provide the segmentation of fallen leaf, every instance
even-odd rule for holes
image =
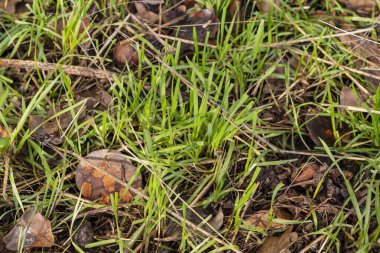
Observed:
[[[113,58],[116,63],[123,66],[127,64],[133,66],[137,66],[139,61],[139,56],[136,50],[132,47],[131,43],[118,43],[120,44],[116,45],[113,51]]]
[[[273,230],[282,229],[287,227],[287,225],[273,221],[270,223],[269,219],[270,217],[270,211],[268,210],[261,210],[263,211],[259,211],[252,214],[246,219],[246,223],[251,226],[266,229],[268,228]],[[291,216],[285,211],[281,209],[273,209],[273,213],[277,218],[285,220],[291,220]]]
[[[295,232],[291,232],[291,229],[289,229],[285,232],[279,237],[270,236],[266,238],[263,244],[259,249],[259,250],[255,252],[259,253],[290,253],[289,247],[298,239],[298,234]]]
[[[86,106],[86,108],[91,109],[93,109],[97,107],[98,104],[102,107],[99,109],[107,109],[111,103],[113,99],[113,97],[109,94],[102,88],[98,86],[94,86],[90,88],[76,93],[76,101],[78,102],[84,99],[87,99]]]
[[[105,204],[110,204],[110,194],[118,192],[123,203],[132,201],[132,195],[130,191],[126,191],[125,187],[110,177],[99,171],[89,164],[90,163],[121,180],[128,182],[134,175],[136,171],[136,167],[121,153],[115,150],[105,149],[93,151],[84,158],[78,165],[75,173],[75,177],[77,186],[81,191],[83,196],[91,200],[95,200],[101,197],[100,203]],[[132,187],[139,189],[141,188],[141,176],[137,175],[132,184]]]
[[[33,2],[33,0],[6,0],[8,1],[3,0],[1,1],[0,2],[0,9],[2,9],[10,13],[21,13],[26,12],[29,10],[26,8],[26,4],[32,4]]]
[[[370,15],[373,13],[378,13],[379,11],[377,0],[340,0],[338,1],[346,5],[346,7],[350,9],[351,10],[363,15]]]
[[[371,101],[366,101],[367,99],[366,98],[367,96],[363,94],[363,93],[359,91],[356,93],[355,94],[354,90],[348,87],[343,87],[340,93],[340,105],[345,106],[349,106],[358,107],[362,106],[362,105],[365,101],[370,105],[372,106],[372,105]],[[341,110],[344,114],[347,110],[345,108],[341,108]]]
[[[376,43],[366,38],[359,35],[347,35],[343,36],[339,36],[339,40],[346,46],[350,47],[350,51],[354,54],[355,58],[356,58],[354,62],[356,67],[361,71],[366,72],[375,76],[380,76],[380,72],[379,68],[380,64],[380,49]],[[370,76],[364,76],[364,78],[370,82],[375,89],[380,85],[380,80],[377,79]],[[346,24],[342,24],[342,29],[345,29]]]
[[[319,168],[320,167],[315,164],[311,163],[306,163],[308,164],[304,164],[301,168],[301,171],[297,172],[293,172],[291,176],[294,183],[302,183],[304,182],[304,184],[299,184],[303,187],[304,187],[310,184],[313,184],[313,182],[305,182],[306,181],[313,179],[315,173],[318,173]]]
[[[81,34],[86,31],[86,27],[87,29],[91,22],[91,18],[88,16],[87,16],[77,22],[79,22],[79,34]],[[63,18],[58,19],[56,25],[56,32],[59,34],[61,34],[64,30],[68,21],[66,17],[65,18],[61,19]]]
[[[215,231],[219,231],[223,224],[224,220],[224,214],[222,208],[219,208],[217,213],[212,217],[210,211],[201,207],[196,207],[187,210],[186,219],[194,224],[198,225],[198,227],[202,227],[206,231],[210,233],[214,233]],[[168,241],[172,240],[176,240],[182,233],[182,226],[174,222],[169,221],[168,225],[164,232],[165,235],[169,237]],[[207,222],[208,225],[204,224]]]
[[[195,28],[197,41],[203,43],[204,43],[208,32],[209,34],[209,40],[212,40],[216,38],[219,28],[219,20],[213,11],[208,9],[204,9],[197,12],[188,15],[186,19],[180,23],[179,30],[172,35],[189,41],[194,41],[193,29]],[[194,45],[184,42],[181,45],[181,52],[190,51],[194,51]]]
[[[32,136],[38,140],[44,143],[50,143],[55,145],[59,145],[63,143],[64,139],[62,135],[65,130],[71,125],[74,119],[70,111],[68,111],[48,121],[43,117],[36,115],[30,115],[28,125],[30,131],[33,131]],[[77,114],[81,109],[81,112],[76,117],[77,122],[81,122],[85,119],[87,115],[85,111],[85,106],[79,106],[74,109],[74,113]],[[58,113],[62,109],[58,106],[53,110],[48,110],[48,118],[52,117]]]
[[[257,3],[257,5],[258,9],[262,12],[267,13],[271,10],[275,10],[274,5],[280,6],[280,0],[259,0]]]
[[[34,207],[29,207],[25,212],[17,223],[13,228],[3,239],[6,244],[6,248],[10,250],[18,250],[19,246],[19,238],[21,243],[23,244],[23,248],[38,247],[50,247],[54,245],[54,236],[52,233],[51,225],[50,221],[45,218],[41,213],[35,212]]]
[[[332,124],[331,119],[329,116],[322,116],[318,115],[319,111],[320,110],[314,109],[309,109],[306,115],[305,119],[306,123],[306,127],[309,133],[310,137],[316,145],[322,145],[321,139],[329,146],[333,146],[335,142],[335,136],[334,136]]]
[[[140,2],[135,2],[135,7],[137,12],[135,15],[140,21],[148,23],[153,24],[157,23],[160,19],[160,16],[157,14],[153,12],[148,10],[144,4]]]

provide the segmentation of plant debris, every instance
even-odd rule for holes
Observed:
[[[305,118],[306,123],[306,127],[309,133],[310,137],[316,145],[321,146],[322,146],[322,144],[321,140],[322,140],[329,146],[333,146],[335,142],[335,139],[334,132],[331,120],[332,119],[328,116],[321,116],[317,114],[319,114],[319,110],[310,108],[308,111]]]
[[[93,236],[94,232],[92,228],[91,222],[88,220],[82,220],[84,221],[76,222],[76,223],[74,227],[75,232],[72,238],[74,243],[81,247],[81,248],[85,248],[86,245],[92,242],[93,242]]]
[[[363,15],[370,15],[374,12],[376,16],[379,12],[378,4],[376,0],[340,0],[338,1],[346,5],[346,7],[350,9],[351,10]]]
[[[287,225],[285,224],[274,221],[271,221],[270,211],[268,210],[263,210],[252,214],[246,219],[246,223],[251,226],[253,226],[259,228],[268,229],[272,230],[283,229],[287,227]],[[278,208],[273,209],[273,213],[278,219],[287,220],[291,220],[292,218],[290,214],[286,211]]]
[[[298,234],[295,232],[291,232],[291,229],[286,230],[281,236],[278,237],[270,236],[266,238],[264,244],[260,247],[258,251],[255,252],[260,253],[290,253],[289,247],[298,239]]]
[[[126,189],[126,187],[122,185],[106,174],[109,174],[127,183],[132,178],[133,178],[136,172],[136,167],[121,153],[115,150],[105,149],[94,151],[81,160],[77,168],[75,174],[76,183],[79,190],[81,190],[83,196],[91,200],[96,200],[101,197],[100,204],[110,204],[110,194],[118,192],[121,200],[125,203],[132,201],[132,193]],[[133,181],[132,186],[137,189],[141,189],[141,176],[137,175]],[[105,174],[98,170],[99,169],[103,170]],[[95,165],[98,169],[94,168]]]
[[[13,228],[3,239],[6,244],[7,249],[16,251],[22,246],[23,248],[40,247],[50,247],[54,245],[54,235],[52,234],[52,230],[50,221],[45,218],[41,213],[35,211],[34,207],[29,207],[25,212],[17,223]]]

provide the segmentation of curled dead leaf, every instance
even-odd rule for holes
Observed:
[[[137,52],[130,43],[118,43],[120,44],[116,45],[113,51],[113,58],[116,63],[120,65],[126,65],[126,64],[130,65],[135,66],[138,64],[139,60],[139,56]]]
[[[291,176],[293,181],[297,184],[303,187],[307,187],[305,186],[315,183],[308,180],[312,180],[314,178],[316,173],[318,174],[319,168],[320,167],[315,164],[311,163],[306,163],[308,164],[303,165],[300,172],[293,172]]]
[[[255,252],[259,253],[290,253],[289,247],[298,239],[298,234],[295,232],[291,232],[291,229],[289,229],[286,231],[279,237],[270,236],[265,239],[265,241],[258,251]]]
[[[93,151],[84,158],[79,164],[75,173],[75,177],[77,186],[81,191],[83,196],[91,200],[95,200],[101,197],[101,204],[110,204],[110,194],[118,192],[123,203],[132,201],[132,194],[122,185],[110,177],[93,167],[95,166],[100,169],[123,181],[128,182],[135,174],[137,169],[123,154],[115,150],[105,149]],[[132,184],[133,188],[141,189],[141,176],[137,175]]]
[[[50,247],[54,245],[54,236],[52,233],[51,225],[50,221],[45,218],[41,213],[35,211],[34,207],[30,207],[25,212],[17,223],[13,228],[3,239],[6,244],[6,248],[10,250],[18,250],[19,246],[19,238],[24,248],[37,247]]]
[[[257,4],[258,9],[262,12],[266,13],[270,11],[275,9],[274,6],[275,5],[279,6],[280,4],[280,0],[259,0]]]

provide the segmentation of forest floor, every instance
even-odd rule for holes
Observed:
[[[273,0],[203,0],[77,1],[9,0],[0,2],[0,251],[41,252],[243,252],[275,253],[282,252],[380,252],[380,177],[376,175],[380,167],[380,52],[378,39],[379,9],[375,0],[340,0]]]

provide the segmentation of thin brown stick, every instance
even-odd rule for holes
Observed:
[[[8,156],[9,155],[5,155],[4,160],[4,175],[3,184],[2,195],[5,201],[10,205],[12,205],[11,201],[9,199],[7,192],[7,188],[9,173],[9,166],[10,160]]]
[[[90,77],[99,79],[103,79],[114,80],[113,75],[117,75],[117,73],[110,71],[91,68],[87,67],[66,65],[55,63],[49,63],[32,61],[28,60],[6,59],[0,59],[0,67],[7,67],[21,69],[27,69],[47,71],[54,71],[61,70],[65,72],[66,74],[71,75],[86,77]]]

